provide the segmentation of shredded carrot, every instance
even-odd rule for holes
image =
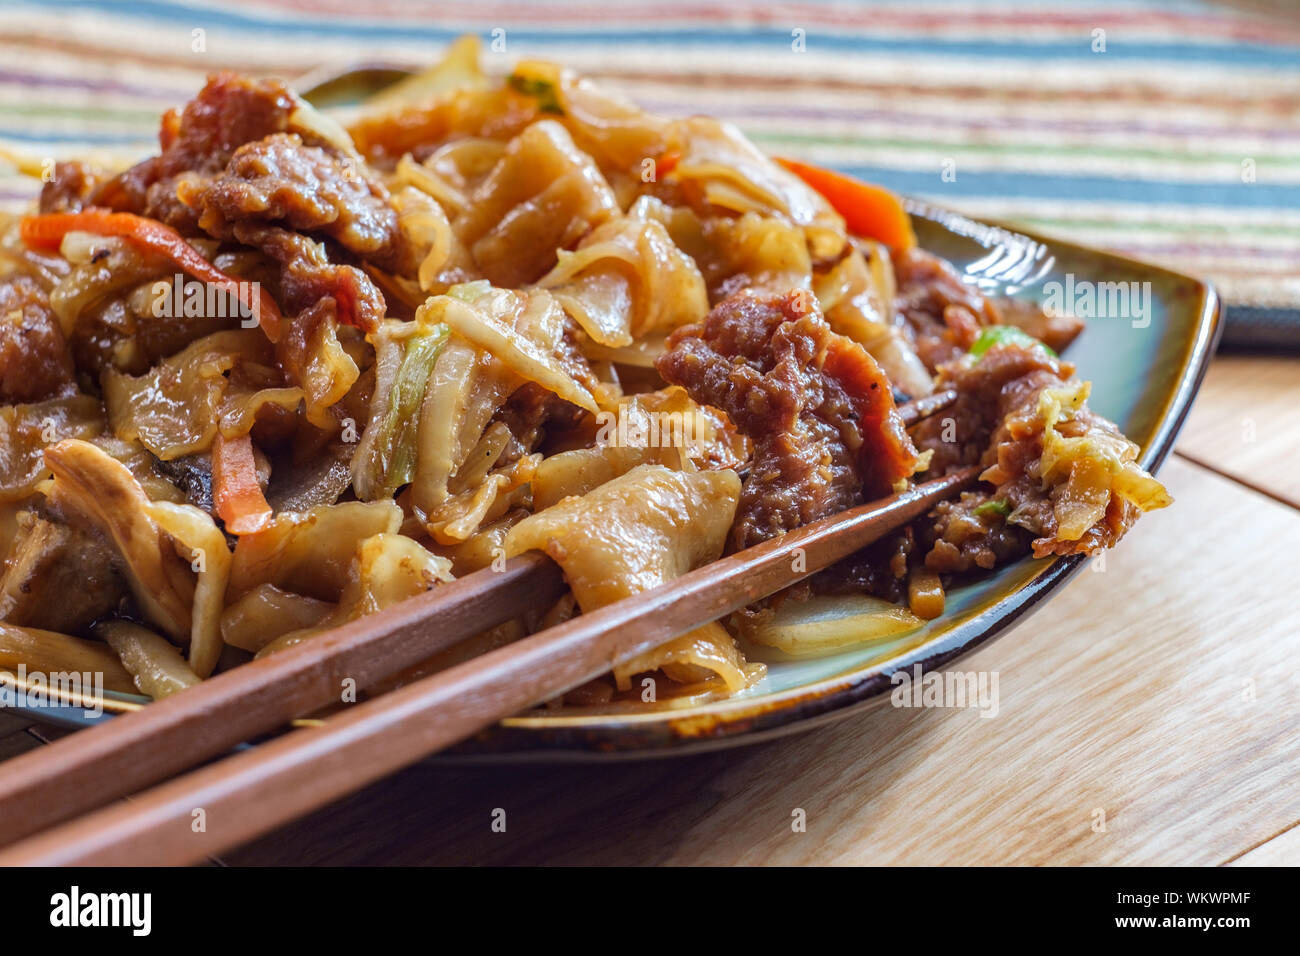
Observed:
[[[893,251],[902,252],[912,248],[917,244],[910,218],[899,198],[892,192],[882,187],[866,183],[849,176],[799,161],[777,157],[776,161],[822,195],[845,220],[847,228],[852,234],[884,243]]]
[[[681,159],[681,154],[677,151],[668,151],[659,157],[657,164],[657,175],[661,177],[671,174],[679,164]]]
[[[278,339],[280,314],[274,301],[267,292],[259,287],[257,297],[247,285],[223,272],[210,263],[174,229],[156,220],[132,214],[101,209],[89,209],[78,212],[42,214],[23,218],[20,225],[20,236],[29,247],[56,252],[67,232],[81,231],[101,235],[122,237],[144,248],[168,257],[181,269],[195,278],[219,288],[236,297],[256,316],[265,334],[273,342]]]
[[[272,512],[258,484],[252,441],[248,434],[234,439],[225,439],[218,432],[212,447],[213,496],[215,509],[229,533],[238,535],[254,533],[264,528],[271,520]]]

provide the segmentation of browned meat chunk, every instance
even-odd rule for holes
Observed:
[[[330,253],[303,232],[333,241],[349,253],[401,273],[413,267],[388,192],[357,163],[287,131],[298,102],[288,88],[275,80],[253,81],[225,72],[216,74],[183,110],[167,113],[160,133],[161,153],[97,188],[89,197],[90,203],[136,212],[162,220],[187,233],[199,232],[259,249],[280,267],[279,299],[292,324],[285,338],[292,359],[305,358],[322,323],[340,322],[372,332],[386,313],[385,297],[359,267],[330,261]],[[60,201],[52,190],[50,203]]]
[[[21,526],[0,580],[0,619],[12,624],[74,634],[81,631],[98,618],[115,610],[126,593],[125,581],[113,568],[115,557],[109,548],[91,534],[27,513],[20,518]]]
[[[203,89],[179,112],[172,110],[165,115],[160,133],[161,154],[159,172],[165,176],[187,171],[217,171],[227,165],[236,149],[246,143],[286,130],[298,103],[289,88],[279,81],[271,79],[255,80],[224,71],[210,77]]]
[[[386,304],[382,294],[364,272],[355,267],[330,262],[319,244],[300,234],[283,229],[251,223],[239,223],[231,226],[232,237],[241,243],[261,250],[280,266],[280,303],[286,315],[298,314],[299,318],[310,312],[319,315],[319,307],[326,306],[336,313],[338,321],[370,332],[375,330],[385,314]]]
[[[1087,387],[1073,378],[1073,366],[1038,349],[1004,345],[991,348],[979,361],[961,360],[941,367],[938,385],[957,389],[959,400],[950,409],[919,424],[913,432],[921,449],[934,451],[930,472],[938,475],[976,462],[985,468],[981,478],[994,490],[964,494],[959,501],[942,504],[932,512],[933,523],[925,537],[932,543],[924,561],[930,570],[947,573],[990,567],[1031,550],[1038,558],[1052,554],[1094,553],[1117,543],[1143,510],[1162,507],[1170,500],[1162,487],[1135,464],[1137,449],[1116,427],[1083,404]]]
[[[225,171],[201,186],[181,183],[180,198],[199,213],[199,226],[214,237],[228,236],[231,223],[256,222],[282,225],[299,232],[318,233],[330,237],[355,254],[388,270],[404,271],[412,266],[387,190],[349,158],[335,156],[318,147],[304,145],[297,135],[279,134],[242,146],[235,152]]]
[[[958,390],[957,402],[942,413],[920,423],[912,430],[919,449],[932,451],[929,474],[937,476],[972,464],[990,465],[998,455],[993,435],[1006,417],[1023,408],[1033,406],[1042,388],[1062,385],[1073,373],[1073,367],[1041,350],[1012,347],[993,347],[976,363],[956,361],[942,367],[940,385]],[[1020,477],[1010,487],[964,493],[958,501],[943,502],[931,513],[929,526],[921,529],[925,567],[939,573],[964,573],[979,568],[986,570],[1029,553],[1033,535],[1025,527],[1007,520],[1013,510],[1019,508],[1018,518],[1036,515],[1041,523],[1043,509],[1050,515],[1052,504],[1038,483],[1024,475],[1029,462],[1022,459]]]
[[[1029,553],[1032,536],[1027,530],[1006,521],[1006,511],[988,491],[965,492],[959,500],[943,502],[932,511],[933,525],[931,531],[932,543],[925,557],[926,567],[933,572],[950,574],[968,572],[978,568],[987,570]]]
[[[732,545],[740,549],[886,492],[912,471],[917,457],[895,408],[888,381],[868,353],[852,341],[834,333],[820,315],[809,310],[809,296],[797,290],[781,297],[738,292],[717,305],[699,325],[682,327],[669,338],[669,350],[658,360],[658,371],[668,382],[683,386],[695,401],[721,409],[754,444],[755,452],[732,531]]]
[[[952,266],[941,259],[917,248],[895,257],[893,262],[897,285],[896,306],[919,358],[932,371],[942,364],[958,357],[970,348],[982,327],[999,323],[997,312],[978,290],[963,282]]]
[[[894,267],[897,284],[896,307],[904,322],[906,333],[924,364],[933,372],[941,365],[959,357],[969,349],[985,326],[1005,324],[1018,327],[1059,353],[1068,347],[1084,328],[1083,321],[1073,316],[1047,314],[1035,303],[1006,298],[995,301],[986,298],[974,287],[965,283],[949,263],[918,248],[894,258]]]
[[[39,201],[39,212],[44,213],[79,211],[86,205],[90,196],[107,180],[107,174],[92,165],[78,161],[61,161],[54,164],[53,176],[42,188]]]
[[[72,394],[75,390],[72,362],[56,316],[49,308],[48,297],[35,280],[25,276],[16,276],[0,283],[0,404],[24,404]]]
[[[905,602],[907,595],[907,580],[911,556],[916,549],[914,529],[909,526],[896,533],[889,535],[827,568],[784,592],[791,599],[805,599],[813,594],[868,594],[896,603]]]
[[[1072,365],[1041,350],[1016,347],[994,347],[976,363],[954,362],[943,367],[937,387],[955,389],[959,395],[956,402],[939,414],[923,420],[911,431],[919,449],[933,451],[928,473],[936,476],[982,462],[989,448],[993,431],[1006,415],[1037,395],[1043,386],[1060,384],[1075,372]]]
[[[180,111],[173,110],[165,114],[160,132],[161,155],[145,160],[104,184],[91,196],[91,204],[152,216],[185,231],[195,231],[195,214],[177,198],[177,187],[182,178],[209,175],[223,170],[239,146],[286,130],[297,102],[288,88],[276,80],[254,81],[226,71],[211,76],[202,91]]]

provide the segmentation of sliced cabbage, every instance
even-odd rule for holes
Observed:
[[[613,668],[616,685],[620,691],[630,689],[634,675],[660,670],[671,680],[686,685],[721,683],[727,692],[733,693],[753,684],[765,671],[764,665],[748,662],[732,637],[720,623],[711,622]]]
[[[201,677],[210,676],[224,648],[219,625],[232,561],[225,537],[209,515],[194,506],[160,501],[148,504],[148,514],[171,539],[178,554],[189,559],[191,570],[197,569],[191,612],[190,641],[187,659],[191,668]]]
[[[67,438],[91,439],[105,431],[105,419],[100,403],[92,396],[80,395],[23,405],[0,406],[0,502],[15,502],[29,497],[50,473],[43,455],[49,444]]]
[[[235,438],[247,435],[258,422],[259,416],[268,411],[282,413],[288,416],[296,416],[305,396],[301,388],[294,386],[278,386],[255,389],[244,388],[237,378],[232,378],[228,383],[221,407],[218,431],[226,438]]]
[[[450,495],[450,483],[481,439],[492,417],[524,380],[503,362],[456,335],[452,335],[441,352],[428,382],[419,415],[417,466],[412,487],[412,503],[420,515],[431,514],[445,503]]]
[[[379,533],[362,541],[357,545],[339,601],[332,612],[310,627],[286,633],[267,644],[258,653],[259,657],[275,653],[299,643],[321,632],[362,616],[378,612],[433,588],[439,583],[453,580],[448,559],[430,552],[411,538],[395,533]]]
[[[339,601],[339,611],[352,617],[363,616],[380,611],[401,601],[434,588],[439,583],[447,583],[453,580],[450,561],[429,551],[413,539],[399,534],[381,533],[365,540],[358,547],[354,569]]]
[[[276,347],[276,356],[290,383],[302,389],[306,416],[309,422],[324,430],[333,431],[338,427],[331,407],[343,400],[360,376],[361,372],[356,360],[348,351],[340,337],[341,328],[333,298],[325,298],[285,324],[285,332]],[[324,261],[324,252],[318,253]]]
[[[814,276],[813,289],[825,317],[833,330],[859,343],[876,358],[894,386],[913,397],[928,395],[933,391],[933,379],[893,320],[892,268],[884,254],[877,250],[874,255],[886,264],[880,268],[891,269],[891,281],[886,285],[881,282],[881,272],[870,265],[862,252],[855,249],[829,269]]]
[[[161,474],[156,466],[158,459],[139,442],[120,439],[108,432],[87,439],[93,444],[126,467],[151,501],[169,501],[180,504],[187,501],[187,494]]]
[[[221,620],[222,635],[228,645],[255,653],[284,634],[313,627],[333,612],[335,604],[283,590],[270,584],[260,584],[224,609]]]
[[[160,699],[199,683],[202,679],[185,661],[175,647],[163,637],[136,624],[121,620],[101,623],[95,632],[108,643],[132,677],[140,692],[153,699]]]
[[[440,195],[445,195],[436,176],[407,155],[398,163],[397,178],[410,184],[393,189],[392,201],[398,212],[398,222],[419,263],[417,273],[419,288],[425,292],[443,292],[452,285],[476,278],[475,266],[463,244],[453,230],[447,214],[439,203]]]
[[[793,657],[811,657],[833,653],[847,647],[888,640],[921,627],[925,622],[906,608],[866,595],[816,595],[805,600],[786,599],[773,609],[766,609],[744,619],[749,623],[743,628],[744,636],[755,643],[776,648]]]
[[[122,238],[72,231],[64,236],[60,251],[73,266],[69,272],[59,280],[50,293],[50,306],[58,318],[65,338],[71,339],[81,318],[93,309],[142,285],[175,272],[174,264],[156,253],[150,252]],[[202,243],[196,243],[195,248],[202,249]]]
[[[468,483],[440,506],[425,517],[425,528],[439,544],[450,545],[465,541],[477,533],[481,526],[493,522],[511,510],[527,503],[531,496],[530,485],[542,456],[535,454],[519,457],[505,466],[491,470],[480,481]]]
[[[418,312],[418,320],[427,324],[444,323],[458,335],[476,347],[489,353],[522,378],[536,383],[575,405],[595,413],[598,407],[592,392],[574,378],[562,352],[565,333],[565,314],[553,297],[542,289],[524,293],[492,287],[483,281],[454,287],[448,295],[431,298]]]
[[[137,689],[131,674],[123,667],[114,651],[106,644],[59,633],[0,622],[0,670],[17,673],[23,664],[29,673],[55,674],[60,673],[103,674],[103,689],[120,693],[134,694]]]
[[[1053,492],[1058,541],[1076,541],[1105,516],[1113,500],[1129,502],[1144,511],[1167,507],[1173,500],[1161,483],[1136,464],[1139,447],[1123,436],[1115,426],[1095,416],[1091,416],[1084,431],[1070,425],[1081,420],[1080,413],[1090,392],[1090,382],[1078,381],[1061,388],[1043,389],[1038,398],[1037,411],[1043,426],[1042,456],[1039,467],[1043,488],[1057,486]]]
[[[166,461],[209,449],[219,427],[220,411],[227,387],[227,373],[245,358],[266,365],[273,359],[266,338],[258,328],[222,331],[199,339],[179,353],[158,363],[141,376],[131,376],[109,369],[103,376],[104,399],[114,435],[128,441],[138,440],[156,456]],[[292,403],[295,408],[302,392],[292,390]],[[242,418],[251,429],[251,415],[245,414]]]
[[[590,360],[607,362],[636,369],[654,369],[656,361],[667,349],[667,334],[651,334],[627,346],[615,347],[603,346],[584,337],[580,337],[580,346],[584,355]]]
[[[522,519],[528,516],[528,512],[521,508],[510,511],[494,522],[481,526],[465,540],[446,545],[435,542],[431,547],[434,552],[449,559],[452,563],[452,572],[459,577],[490,566],[505,554],[504,543],[509,530]]]
[[[392,497],[398,489],[414,480],[417,466],[419,418],[427,387],[449,333],[445,324],[403,323],[389,321],[372,338],[376,351],[376,382],[370,408],[370,418],[353,458],[353,486],[358,498],[365,501]]]

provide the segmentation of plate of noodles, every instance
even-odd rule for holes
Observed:
[[[630,755],[734,745],[813,725],[885,698],[894,673],[934,669],[1004,630],[1171,496],[1152,474],[1170,451],[1218,336],[1218,299],[1203,282],[1117,256],[964,219],[791,157],[767,157],[735,127],[708,117],[659,118],[557,64],[525,60],[501,77],[483,73],[472,37],[425,73],[355,70],[301,96],[282,81],[216,73],[190,102],[162,116],[158,152],[123,170],[66,160],[49,169],[32,209],[0,220],[0,688],[34,717],[78,726],[143,705],[528,550],[543,550],[564,569],[568,593],[367,690],[375,694],[654,586],[677,574],[828,515],[975,463],[983,467],[979,485],[868,548],[764,601],[678,638],[465,743],[455,752],[480,758]],[[905,428],[897,406],[945,390],[957,395],[944,411]],[[1036,250],[1033,272],[996,266],[1017,244]]]

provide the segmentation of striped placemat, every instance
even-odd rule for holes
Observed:
[[[1285,334],[1300,311],[1300,24],[1294,0],[1227,3],[1208,0],[916,0],[774,3],[733,0],[523,3],[518,0],[225,0],[219,4],[165,0],[5,0],[0,28],[0,146],[39,157],[95,156],[129,161],[153,149],[159,112],[191,96],[207,73],[221,66],[296,78],[320,67],[370,61],[425,65],[458,33],[477,32],[485,39],[489,68],[503,70],[520,56],[566,61],[665,115],[704,112],[734,120],[769,150],[799,155],[978,216],[1006,218],[1045,232],[1155,261],[1214,280],[1239,317],[1265,319]],[[22,207],[37,186],[0,163],[0,206]]]

